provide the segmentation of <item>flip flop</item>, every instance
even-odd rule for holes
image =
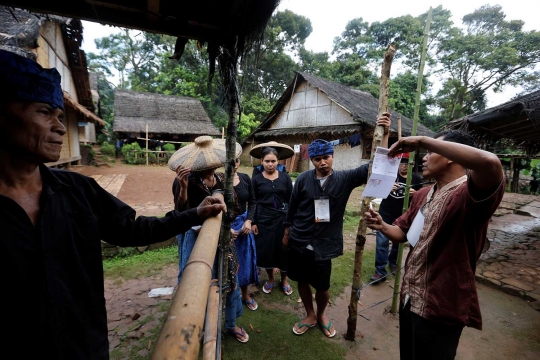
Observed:
[[[283,291],[283,292],[286,296],[290,296],[293,292],[291,285],[290,284],[287,286],[280,285]]]
[[[266,281],[262,289],[264,293],[269,294],[271,293],[273,288],[275,285],[275,283],[271,284],[270,284]]]
[[[242,299],[242,303],[244,303],[247,307],[249,309],[253,311],[257,310],[258,309],[258,305],[255,301],[254,298],[249,298],[252,300],[250,301],[249,301]]]
[[[297,324],[298,330],[296,330],[296,326],[293,326],[293,330],[292,328],[293,333],[297,335],[301,335],[305,333],[308,330],[313,327],[315,327],[316,324],[302,324],[301,321],[298,321]],[[301,331],[302,328],[305,328],[305,330]]]
[[[244,329],[240,327],[240,332],[235,331],[235,329],[227,329],[227,332],[233,336],[240,342],[243,343],[247,343],[249,339],[249,335],[246,333]],[[239,338],[238,335],[239,335],[244,339]]]
[[[330,320],[327,326],[326,326],[319,322],[319,324],[323,330],[323,331],[324,335],[329,338],[331,338],[335,336],[337,332],[334,326],[334,332],[331,332],[330,328],[333,326],[331,321]],[[324,330],[325,328],[329,333],[328,335]]]

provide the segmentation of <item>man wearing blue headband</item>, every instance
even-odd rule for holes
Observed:
[[[197,208],[183,212],[171,211],[164,218],[137,216],[135,210],[101,188],[94,179],[75,173],[46,167],[44,163],[58,161],[66,129],[63,123],[64,108],[60,77],[56,69],[43,69],[37,62],[0,49],[0,246],[3,256],[0,262],[1,285],[5,292],[3,320],[10,328],[2,337],[2,344],[18,359],[109,359],[108,333],[104,292],[101,240],[119,246],[142,246],[166,240],[225,210],[225,204],[209,197]]]
[[[331,259],[343,255],[343,218],[348,199],[353,189],[367,183],[368,163],[355,169],[340,171],[333,171],[334,149],[331,143],[318,138],[309,145],[308,152],[315,169],[302,173],[295,182],[289,206],[283,243],[288,247],[287,269],[289,278],[298,282],[298,290],[307,313],[306,317],[295,324],[292,330],[296,335],[301,335],[318,323],[326,337],[334,337],[337,332],[334,326],[325,313],[330,293]],[[390,123],[390,113],[385,113],[377,121],[377,125],[384,126],[385,130],[381,144],[382,147],[388,147],[388,142]],[[311,287],[315,288],[316,312],[313,305]]]

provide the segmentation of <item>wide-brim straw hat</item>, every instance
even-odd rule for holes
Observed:
[[[271,142],[264,143],[257,145],[250,150],[250,155],[255,158],[262,159],[262,152],[266,147],[270,147],[275,148],[278,154],[278,160],[288,159],[294,155],[294,149],[289,146],[285,144],[280,143],[273,141],[269,141]]]
[[[174,171],[181,165],[187,168],[191,168],[192,173],[193,172],[201,171],[218,168],[224,166],[227,160],[226,155],[226,139],[214,139],[209,136],[200,136],[195,139],[194,143],[188,145],[176,151],[171,157],[168,162],[169,168]],[[240,144],[236,142],[235,158],[239,157],[242,152],[242,148]]]

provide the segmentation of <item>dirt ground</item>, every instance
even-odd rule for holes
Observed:
[[[485,286],[477,283],[483,317],[484,326],[482,331],[466,328],[463,333],[458,350],[457,359],[540,359],[540,313],[529,306],[525,300]],[[349,348],[346,359],[399,359],[399,335],[398,320],[396,316],[387,312],[390,306],[390,301],[363,311],[366,307],[392,296],[392,281],[369,287],[362,291],[361,304],[358,309],[367,319],[359,317],[357,327],[357,341],[351,342],[343,339],[342,334],[346,332],[347,308],[350,295],[350,288],[345,289],[344,293],[329,307],[328,312],[338,331],[338,336],[330,341],[339,341]],[[106,280],[106,297],[109,316],[109,329],[116,328],[114,336],[110,335],[111,351],[117,346],[131,346],[141,348],[140,342],[144,341],[144,333],[160,326],[159,321],[155,320],[148,323],[141,329],[131,329],[130,324],[120,320],[126,317],[135,318],[152,314],[158,319],[166,313],[170,297],[156,298],[149,298],[148,293],[152,288],[175,286],[177,270],[175,265],[171,265],[160,274],[151,277],[121,282]],[[129,174],[117,197],[133,206],[151,203],[169,204],[172,209],[172,196],[171,189],[174,173],[164,166],[160,167],[131,166],[118,164],[110,167],[74,167],[70,169],[86,175]],[[120,344],[117,336],[129,333],[130,341]],[[144,344],[138,354],[144,357],[150,344]],[[368,236],[367,248],[374,247],[374,236]],[[353,240],[346,237],[347,247],[351,247]],[[239,171],[251,174],[251,170],[245,167]],[[355,194],[351,199],[359,196]]]

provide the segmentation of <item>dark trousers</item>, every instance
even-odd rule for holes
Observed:
[[[405,307],[400,303],[399,318],[400,342],[400,360],[452,360],[456,357],[456,352],[461,334],[463,329],[463,325],[448,325],[429,321],[410,311],[410,301]]]

